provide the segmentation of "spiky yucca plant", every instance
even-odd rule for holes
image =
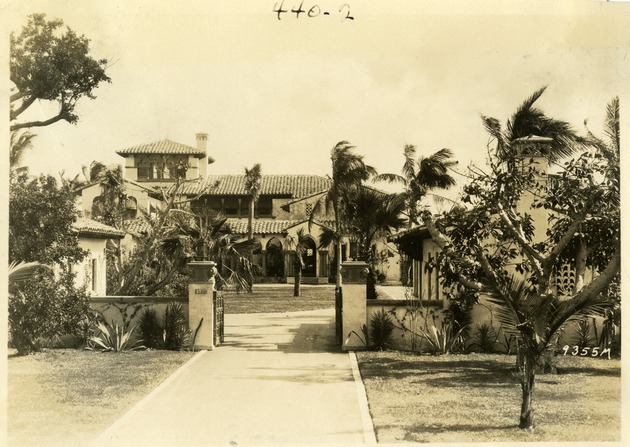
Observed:
[[[170,350],[180,350],[189,344],[191,335],[181,303],[171,302],[166,307],[164,318],[164,348]]]

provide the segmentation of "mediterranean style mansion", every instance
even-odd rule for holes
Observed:
[[[85,217],[77,225],[101,230],[92,232],[90,242],[93,249],[100,242],[97,250],[91,249],[92,256],[83,279],[93,285],[92,294],[104,295],[105,277],[104,240],[114,238],[123,238],[123,246],[133,247],[134,239],[142,236],[147,227],[138,213],[151,214],[160,207],[164,192],[174,185],[177,179],[185,179],[177,193],[192,200],[191,207],[205,207],[223,215],[231,233],[243,239],[247,238],[248,215],[251,198],[245,187],[245,174],[229,174],[222,175],[209,172],[215,160],[208,155],[207,134],[197,133],[195,147],[165,139],[160,141],[138,145],[117,151],[123,159],[123,173],[126,196],[126,227],[123,233],[89,219],[92,208],[101,198],[105,188],[99,183],[88,184],[77,191],[77,202]],[[261,250],[254,253],[253,261],[259,266],[256,282],[293,282],[292,244],[300,231],[307,235],[307,245],[301,282],[309,284],[321,284],[335,281],[331,271],[333,247],[319,247],[319,237],[323,227],[332,227],[334,215],[314,206],[328,191],[332,181],[327,177],[315,175],[263,175],[255,207],[253,225],[254,237],[261,243]],[[385,261],[378,267],[382,278],[393,282],[400,279],[400,259],[394,244],[381,240],[375,247]],[[357,259],[358,245],[348,234],[342,241],[342,261]]]

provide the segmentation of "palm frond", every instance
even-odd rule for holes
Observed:
[[[431,189],[435,188],[446,189],[456,184],[455,179],[447,171],[458,163],[452,159],[453,153],[450,149],[444,148],[427,157],[420,157],[418,161],[418,171],[415,178],[415,182],[426,189]]]
[[[337,234],[334,230],[327,227],[322,227],[321,232],[319,236],[319,241],[318,248],[322,249],[327,248],[331,246],[336,243],[338,239]]]
[[[527,293],[526,285],[523,281],[511,275],[504,284],[488,283],[484,291],[486,292],[488,301],[496,306],[496,312],[495,316],[505,330],[511,333],[518,333],[521,325],[527,322],[522,313],[520,305]]]
[[[34,275],[39,268],[44,268],[51,269],[51,267],[37,262],[16,262],[14,261],[10,263],[8,272],[9,290],[12,291],[15,286],[20,282],[25,280],[32,279]]]
[[[408,184],[406,178],[400,175],[388,173],[384,173],[376,176],[372,179],[375,182],[383,181],[391,183],[400,183],[404,185]]]
[[[415,177],[417,169],[417,164],[415,159],[416,155],[416,147],[413,145],[406,145],[404,149],[404,153],[405,161],[402,170],[402,174],[407,181],[408,182],[412,180]]]
[[[28,131],[12,131],[10,135],[10,166],[15,167],[19,166],[24,155],[26,151],[32,147],[32,141],[36,135],[31,133]]]
[[[607,106],[607,113],[604,127],[604,131],[612,143],[612,148],[618,155],[620,151],[620,124],[619,101],[619,97],[616,97],[611,100]]]

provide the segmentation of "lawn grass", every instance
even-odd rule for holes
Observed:
[[[329,286],[301,286],[301,297],[293,297],[293,286],[282,286],[254,285],[254,293],[237,293],[233,291],[223,291],[225,313],[232,314],[257,313],[276,313],[315,310],[335,307],[334,288]]]
[[[407,441],[422,442],[489,442],[620,441],[620,394],[621,390],[620,361],[579,357],[556,357],[560,375],[537,375],[534,399],[534,429],[522,430],[518,428],[521,399],[520,386],[514,374],[514,356],[483,354],[433,356],[402,352],[362,352],[357,354],[378,441],[384,443]]]
[[[193,352],[155,351],[138,351],[122,353],[104,353],[67,349],[59,349],[8,359],[8,437],[10,446],[85,446],[193,356]]]

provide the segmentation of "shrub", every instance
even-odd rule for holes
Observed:
[[[89,339],[92,344],[85,349],[94,350],[121,352],[132,351],[146,348],[140,344],[142,340],[133,340],[132,336],[136,326],[128,330],[124,326],[120,326],[115,322],[109,324],[106,322],[102,322],[97,325],[100,332],[99,336],[94,336]]]
[[[80,347],[83,347],[87,345],[91,337],[95,335],[95,331],[101,318],[98,312],[94,311],[88,311],[86,315],[79,321],[73,334],[77,339]]]
[[[473,349],[478,352],[483,353],[491,353],[495,351],[495,346],[498,342],[496,333],[494,329],[491,324],[484,322],[476,325],[476,329],[471,347]]]
[[[164,344],[164,330],[160,323],[159,318],[155,309],[149,309],[145,309],[139,320],[140,333],[146,347],[154,349],[161,349]]]
[[[584,319],[577,322],[576,326],[575,341],[573,344],[579,347],[580,349],[586,347],[590,347],[593,341],[593,338],[591,334],[591,327],[588,320]]]
[[[171,302],[166,307],[164,319],[164,348],[170,350],[180,350],[189,344],[191,335],[186,320],[182,305],[179,303]]]
[[[83,333],[82,322],[89,314],[89,308],[88,297],[84,287],[74,288],[74,275],[66,272],[61,274],[60,279],[55,279],[51,271],[43,269],[34,274],[33,280],[21,282],[10,296],[9,301],[9,320],[11,341],[20,356],[40,350],[45,342],[66,334],[71,334],[78,337]]]
[[[394,324],[390,316],[382,309],[374,313],[373,313],[370,325],[371,329],[370,337],[372,341],[372,347],[377,350],[385,350],[393,348],[391,339],[394,328]]]

